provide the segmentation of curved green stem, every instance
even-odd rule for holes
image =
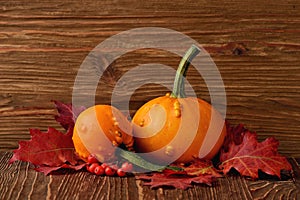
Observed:
[[[177,69],[172,92],[171,97],[178,98],[185,98],[186,96],[185,91],[185,87],[184,83],[187,71],[191,61],[200,53],[200,49],[197,46],[193,45],[192,45],[185,54],[181,60],[179,65],[178,69]]]

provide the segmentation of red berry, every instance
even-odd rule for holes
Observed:
[[[87,170],[92,173],[94,173],[95,168],[99,166],[99,164],[97,163],[92,163],[91,165],[87,165]]]
[[[103,163],[100,165],[104,168],[102,169],[106,169],[109,165],[105,163]]]
[[[94,173],[97,175],[103,175],[104,173],[104,168],[102,166],[98,166],[94,169]]]
[[[118,166],[116,165],[111,165],[113,166],[109,166],[116,171],[118,170]]]
[[[108,166],[105,168],[105,174],[109,176],[114,176],[115,174],[115,170]]]
[[[92,155],[89,155],[87,161],[89,164],[98,163],[98,162],[97,158]]]
[[[120,177],[124,177],[126,175],[126,171],[125,173],[120,167],[117,171],[117,175]]]
[[[131,172],[133,168],[132,164],[127,162],[126,162],[122,164],[121,169],[125,172]]]

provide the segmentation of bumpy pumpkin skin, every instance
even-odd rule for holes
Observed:
[[[191,161],[197,157],[209,159],[213,158],[217,153],[222,145],[226,132],[225,122],[220,114],[209,104],[201,99],[189,97],[185,98],[174,98],[167,94],[166,96],[156,98],[143,105],[136,113],[133,118],[135,147],[136,152],[143,153],[147,153],[156,151],[160,149],[163,150],[152,154],[147,158],[154,162],[160,163],[164,161],[168,162],[168,160],[172,161],[172,156],[177,156],[175,162],[182,163],[186,163]],[[160,116],[155,116],[165,121],[165,124],[153,133],[153,129],[146,131],[145,130],[150,127],[152,122],[151,115],[149,112],[152,108],[159,105],[165,110],[166,114],[162,117]],[[215,114],[210,128],[212,131],[211,136],[206,138],[206,137],[211,119],[211,113]],[[191,123],[193,127],[187,125],[180,130],[181,123],[184,119],[186,124],[186,122]],[[199,110],[199,115],[198,122],[191,122],[198,117],[193,117],[197,111],[195,108]],[[180,134],[180,138],[177,138],[176,142],[169,145],[170,142],[175,138],[176,134]],[[189,133],[196,126],[195,135]],[[190,137],[191,142],[187,147],[186,141]],[[179,151],[185,152],[182,154],[175,154]],[[192,116],[182,116],[187,114]],[[145,138],[140,138],[141,134]],[[178,155],[182,155],[179,158]]]
[[[114,107],[107,105],[97,105],[89,108],[82,112],[78,117],[75,124],[73,133],[73,137],[72,137],[76,153],[85,161],[89,155],[92,154],[101,162],[106,162],[110,160],[114,159],[114,152],[116,147],[123,144],[130,150],[132,150],[133,144],[132,129],[132,125],[120,111]]]

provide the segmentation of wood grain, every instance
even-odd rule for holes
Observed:
[[[41,173],[35,172],[28,163],[20,162],[16,162],[10,165],[7,163],[12,153],[1,152],[0,167],[1,165],[0,178],[0,199],[55,199],[147,199],[224,199],[231,199],[235,200],[246,199],[299,199],[300,190],[299,185],[294,184],[296,180],[299,184],[299,175],[294,180],[290,179],[283,181],[267,180],[255,181],[247,180],[238,176],[233,176],[221,178],[211,187],[200,185],[195,186],[186,190],[160,188],[152,191],[148,186],[142,186],[142,181],[136,181],[134,177],[128,177],[124,178],[116,177],[104,177],[93,175],[84,171],[79,172],[61,171],[60,173],[47,176]],[[299,172],[299,167],[294,160],[291,160],[294,170]]]
[[[286,155],[300,157],[300,123],[299,119],[300,108],[299,104],[300,74],[299,60],[300,54],[300,38],[299,1],[282,2],[278,0],[262,2],[226,1],[219,3],[212,1],[183,2],[177,1],[170,3],[158,1],[141,2],[137,1],[122,2],[116,1],[89,1],[85,4],[68,1],[33,1],[28,5],[24,0],[7,2],[1,1],[0,8],[0,130],[1,151],[17,148],[17,141],[28,137],[28,128],[35,127],[44,129],[48,126],[58,127],[56,123],[52,121],[54,113],[53,106],[50,100],[54,99],[71,103],[73,84],[80,65],[89,52],[103,40],[113,35],[132,28],[153,26],[169,28],[184,33],[199,42],[211,55],[218,67],[224,81],[227,97],[227,118],[232,124],[243,123],[250,128],[257,131],[260,139],[273,136],[280,140],[280,152]],[[130,52],[115,61],[110,68],[113,76],[105,75],[99,83],[96,96],[97,103],[109,103],[114,85],[123,74],[140,64],[157,62],[176,68],[180,58],[170,53],[156,50]],[[147,85],[140,88],[132,95],[130,107],[132,115],[145,101],[168,92],[166,88],[155,85]],[[208,90],[202,78],[191,69],[188,75],[188,79],[199,97],[210,101]],[[170,83],[172,79],[166,79],[164,83]],[[136,74],[135,80],[141,74]]]
[[[0,1],[0,152],[2,150],[0,199],[20,199],[27,198],[36,199],[42,196],[46,199],[67,199],[71,196],[80,199],[84,198],[115,199],[175,199],[246,199],[297,199],[299,191],[299,179],[276,182],[266,180],[254,182],[236,177],[220,179],[215,187],[196,187],[186,191],[174,190],[152,190],[142,186],[132,178],[98,178],[83,172],[46,177],[33,171],[27,163],[6,164],[11,154],[3,152],[17,148],[19,140],[29,139],[28,128],[39,128],[45,131],[48,126],[62,129],[53,119],[56,113],[51,99],[59,100],[67,103],[71,102],[74,82],[81,63],[93,48],[109,37],[126,30],[142,27],[162,27],[172,29],[183,33],[195,40],[207,50],[216,64],[224,81],[227,98],[227,120],[233,124],[243,123],[250,129],[257,131],[260,140],[274,135],[280,142],[279,153],[291,157],[300,157],[300,19],[300,1],[296,0],[250,1],[235,0],[211,1],[160,1],[156,0],[140,1],[78,1],[62,0],[45,1],[33,0],[29,2],[22,0]],[[176,68],[180,59],[177,55],[157,49],[141,49],[123,55],[110,65],[99,82],[95,98],[97,103],[111,103],[111,96],[116,83],[124,74],[140,64],[159,63]],[[131,116],[146,101],[166,93],[168,89],[156,84],[147,84],[136,90],[130,99],[130,112]],[[188,73],[188,79],[199,98],[211,101],[205,81],[192,67]],[[130,88],[125,88],[117,103],[123,105]],[[132,84],[139,82],[140,73],[132,75]],[[162,83],[171,84],[173,80],[169,77],[162,77]],[[299,174],[299,169],[293,160],[295,172]],[[149,70],[159,75],[163,73]],[[213,90],[219,86],[213,85]]]

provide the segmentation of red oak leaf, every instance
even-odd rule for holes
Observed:
[[[55,116],[55,120],[58,122],[67,130],[70,128],[73,128],[75,123],[76,119],[83,110],[85,110],[85,108],[84,106],[80,106],[76,107],[71,105],[73,104],[66,104],[59,101],[55,101],[54,99],[53,103],[54,102],[59,115]]]
[[[183,170],[176,170],[165,168],[167,169],[165,169],[161,172],[168,177],[169,177],[177,175],[177,176],[180,175],[187,175],[187,172],[185,171],[181,168]],[[170,166],[174,166],[178,167],[176,165],[172,165]]]
[[[77,116],[86,108],[82,107],[73,107],[72,104],[65,104],[58,101],[54,101],[59,114],[55,118],[68,132],[65,134],[53,128],[48,128],[48,132],[44,133],[37,129],[30,129],[31,140],[27,141],[19,141],[19,148],[16,150],[14,150],[14,154],[9,162],[11,163],[17,160],[19,160],[32,163],[36,166],[35,170],[42,172],[47,175],[53,171],[63,168],[67,168],[77,170],[81,169],[85,165],[79,163],[80,159],[76,158],[75,151],[72,139],[73,129]]]
[[[209,174],[217,178],[218,177],[222,177],[222,176],[215,168],[210,160],[205,160],[197,158],[198,159],[193,160],[189,166],[183,167],[183,170],[188,174],[186,175],[195,176],[199,176],[207,174]]]
[[[14,154],[12,158],[8,161],[11,163],[18,160],[29,162],[37,166],[62,167],[66,164],[73,165],[73,166],[78,165],[79,160],[76,156],[74,152],[74,147],[72,139],[72,131],[71,129],[65,134],[53,128],[49,128],[47,132],[44,133],[37,129],[30,129],[31,140],[27,141],[19,141],[19,149],[14,150]]]
[[[186,189],[193,186],[192,185],[193,183],[200,184],[205,184],[210,186],[215,180],[214,176],[210,175],[194,176],[174,175],[168,176],[162,173],[152,173],[149,175],[143,175],[137,176],[137,180],[138,179],[146,181],[151,181],[149,182],[144,182],[143,185],[149,185],[151,189],[154,188],[166,186],[164,187],[172,187],[182,189]]]
[[[170,166],[179,168],[183,170],[172,170],[168,168],[161,173],[157,173],[155,172],[151,174],[147,175],[141,175],[136,178],[139,179],[151,182],[144,183],[144,185],[149,185],[153,188],[165,186],[169,187],[173,187],[181,189],[185,189],[192,186],[193,183],[200,183],[210,185],[215,181],[217,177],[222,177],[213,166],[211,161],[196,159],[187,166],[183,166],[178,164],[173,164]]]
[[[250,130],[245,128],[243,124],[240,124],[236,126],[231,126],[229,122],[227,120],[226,123],[227,134],[225,138],[222,147],[222,151],[223,149],[226,153],[227,152],[231,143],[238,145],[242,143],[245,132]]]
[[[235,140],[231,140],[227,145],[227,152],[224,147],[220,154],[220,159],[221,165],[219,166],[222,170],[225,175],[234,167],[241,175],[250,177],[254,179],[258,179],[258,171],[260,170],[270,175],[274,175],[280,178],[280,170],[290,170],[292,169],[290,164],[285,157],[281,156],[277,151],[279,143],[277,140],[272,137],[268,138],[264,141],[260,143],[257,140],[257,135],[245,129],[241,134],[242,140],[240,144],[236,144]],[[241,127],[237,128],[240,129]]]
[[[36,171],[44,173],[46,175],[50,174],[52,172],[56,171],[60,169],[72,169],[77,171],[81,169],[86,166],[86,163],[81,164],[74,165],[68,164],[64,164],[60,166],[56,167],[52,167],[44,165],[36,167],[35,169]]]

